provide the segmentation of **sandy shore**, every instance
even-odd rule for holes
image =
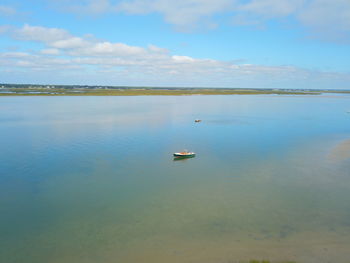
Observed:
[[[331,150],[329,156],[329,160],[337,162],[347,160],[345,159],[350,159],[350,138],[339,143],[332,149]]]

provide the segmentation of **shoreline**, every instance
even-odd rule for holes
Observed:
[[[241,90],[217,89],[219,90],[211,89],[176,89],[172,90],[166,89],[95,89],[87,89],[75,88],[71,89],[57,88],[53,89],[37,88],[5,88],[2,93],[0,89],[0,96],[178,96],[201,95],[320,95],[323,93],[319,91],[312,92],[308,91],[264,90]]]
[[[331,150],[328,156],[328,159],[333,162],[340,162],[350,159],[350,139],[345,139],[336,144]]]

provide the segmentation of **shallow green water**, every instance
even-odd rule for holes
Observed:
[[[329,96],[256,96],[100,97],[7,97],[0,100],[0,262],[13,263],[28,263],[157,262],[225,263],[253,259],[266,259],[278,262],[284,260],[303,262],[350,262],[350,160],[343,156],[330,157],[333,148],[350,138],[350,96]],[[189,160],[174,161],[171,154],[184,148],[195,151],[197,156]],[[193,123],[196,118],[202,119],[202,123]]]

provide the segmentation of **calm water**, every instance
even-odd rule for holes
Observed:
[[[162,96],[130,97],[1,97],[0,103],[0,262],[9,263],[198,263],[229,263],[252,259],[266,259],[276,262],[284,260],[313,263],[326,262],[347,263],[350,258],[350,162],[346,149],[332,155],[332,151],[350,136],[350,96],[329,96],[193,96],[171,97]],[[172,153],[185,148],[197,152],[196,158],[179,161],[173,161]],[[193,123],[196,118],[202,119],[202,123]]]

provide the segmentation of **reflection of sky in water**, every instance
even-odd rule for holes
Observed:
[[[165,97],[148,96],[144,97],[25,97],[0,98],[0,141],[2,150],[0,154],[0,248],[1,262],[76,262],[234,262],[239,259],[263,258],[275,260],[296,260],[300,262],[346,262],[350,255],[347,248],[350,241],[349,163],[344,159],[340,162],[327,159],[330,149],[349,136],[350,128],[348,110],[350,96],[195,96]],[[184,148],[196,151],[198,157],[185,161],[173,162],[172,153]],[[202,119],[202,123],[193,123],[196,118]]]

